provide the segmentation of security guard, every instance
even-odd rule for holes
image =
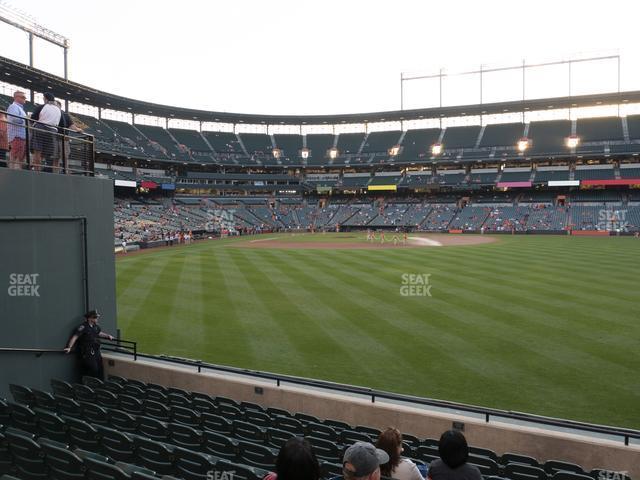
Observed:
[[[98,318],[101,316],[97,310],[91,310],[85,314],[85,321],[77,327],[68,344],[64,351],[66,354],[70,353],[76,343],[80,346],[77,350],[81,367],[81,374],[102,379],[104,376],[102,359],[100,351],[100,338],[105,338],[113,341],[113,336],[103,332],[98,324]]]

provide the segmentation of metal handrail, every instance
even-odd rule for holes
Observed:
[[[424,406],[436,407],[476,414],[484,416],[485,422],[489,423],[491,418],[504,418],[555,427],[572,429],[592,433],[623,437],[625,445],[629,446],[631,438],[640,440],[640,430],[609,426],[543,416],[521,412],[483,407],[449,401],[426,398],[384,391],[364,387],[260,371],[207,363],[201,361],[163,355],[154,355],[139,353],[134,350],[134,361],[139,357],[167,362],[196,368],[198,373],[206,370],[237,374],[274,381],[279,388],[283,382],[298,385],[319,388],[341,392],[362,395],[370,398],[371,402],[375,403],[376,399],[381,399],[411,403]],[[117,352],[132,353],[119,349],[106,349]],[[136,344],[133,349],[138,349]]]
[[[133,354],[134,360],[137,360],[138,353],[137,352],[137,343],[138,342],[115,338],[112,341],[104,339],[100,339],[100,344],[107,347],[106,350],[127,353]],[[65,353],[64,349],[40,348],[5,347],[0,347],[0,353],[35,353],[38,358],[45,353]]]

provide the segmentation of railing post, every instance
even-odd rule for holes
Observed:
[[[69,173],[68,168],[68,161],[66,153],[67,139],[67,133],[66,129],[64,129],[61,136],[61,142],[60,140],[61,145],[62,173],[67,174]]]
[[[489,423],[490,414],[487,411],[485,414],[485,422],[488,423]]]
[[[25,146],[26,164],[27,170],[30,170],[31,166],[30,140],[31,132],[31,128],[29,124],[29,119],[25,117]]]
[[[137,342],[133,342],[134,350],[134,361],[137,361]]]

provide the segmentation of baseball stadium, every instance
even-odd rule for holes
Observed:
[[[67,68],[70,41],[0,2],[0,21],[28,38],[29,62],[0,55],[0,166],[1,275],[7,287],[0,304],[4,333],[0,348],[0,480],[143,479],[288,480],[282,464],[293,441],[312,452],[317,474],[288,476],[295,479],[406,480],[378,457],[377,470],[362,470],[358,462],[370,443],[382,450],[388,427],[399,430],[402,456],[425,480],[457,479],[461,476],[440,476],[446,432],[465,437],[465,465],[484,480],[640,480],[640,90],[620,89],[620,55],[601,55],[464,72],[479,81],[480,101],[466,104],[442,104],[444,74],[401,78],[401,109],[366,113],[271,115],[196,109],[146,101],[74,81]],[[569,94],[529,98],[524,81],[538,67],[574,68],[604,61],[618,65],[618,89],[594,93]],[[482,101],[483,81],[502,70],[522,79],[522,98],[491,102]],[[423,108],[404,108],[406,83],[427,78],[439,83],[440,103]],[[34,38],[64,52],[62,76],[34,65]]]

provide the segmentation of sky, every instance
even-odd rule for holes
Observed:
[[[575,58],[609,55],[621,55],[621,90],[640,89],[640,59],[637,35],[640,1],[552,0],[525,1],[472,0],[422,1],[298,0],[134,1],[38,0],[2,0],[34,18],[38,23],[70,39],[69,79],[107,92],[157,103],[210,110],[262,114],[330,114],[396,110],[400,108],[400,72],[420,74],[450,73],[443,81],[443,105],[480,103],[479,75],[454,75],[450,74],[495,66],[529,64]],[[566,95],[570,84],[572,95],[617,90],[617,59],[573,64],[569,83],[567,65],[527,69],[524,95],[528,98]],[[522,73],[518,70],[483,74],[483,103],[522,98]],[[438,79],[404,81],[404,108],[435,107],[440,101]],[[0,23],[0,55],[28,62],[28,45],[25,33]],[[62,75],[62,54],[59,48],[36,42],[34,66]]]

